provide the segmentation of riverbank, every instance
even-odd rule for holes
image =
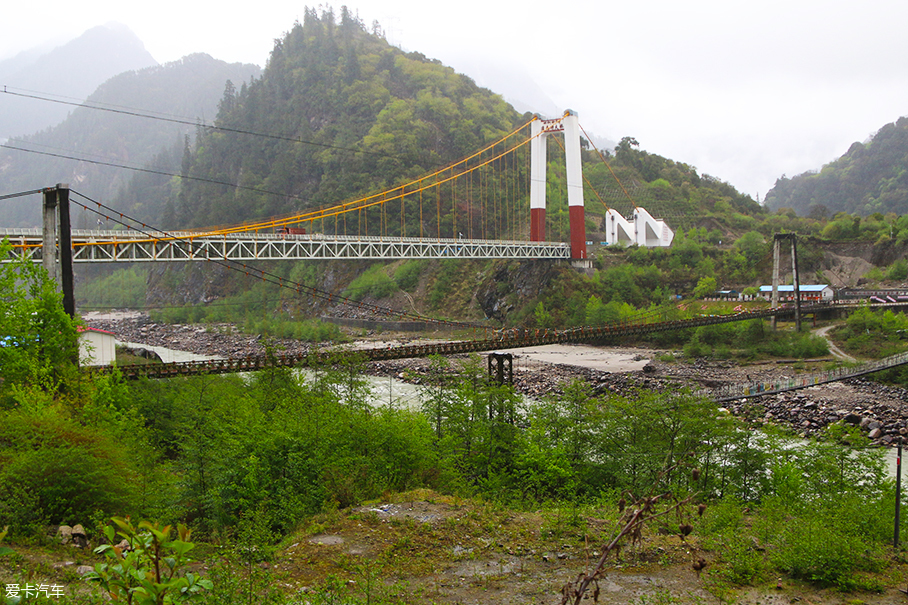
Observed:
[[[742,365],[730,361],[701,359],[690,362],[674,358],[668,351],[623,347],[598,347],[587,345],[547,345],[508,350],[514,357],[514,384],[517,391],[531,398],[558,397],[572,380],[579,380],[588,384],[595,395],[629,395],[640,388],[661,391],[675,391],[680,388],[701,389],[761,380],[788,380],[799,373],[790,363],[764,362]],[[908,390],[860,378],[808,388],[798,391],[735,401],[725,405],[732,413],[755,425],[773,423],[789,426],[807,438],[821,432],[831,423],[844,421],[861,427],[874,443],[883,446],[895,445],[908,437]],[[116,333],[119,341],[191,352],[198,355],[228,357],[264,354],[268,348],[295,354],[308,352],[316,345],[287,339],[269,339],[243,334],[232,324],[175,325],[152,322],[144,313],[86,314],[86,324]],[[404,359],[369,363],[363,371],[376,377],[392,377],[419,385],[434,371],[429,359]],[[393,334],[370,335],[343,346],[352,348],[396,346],[426,341],[432,336],[422,332],[417,338],[405,333]]]

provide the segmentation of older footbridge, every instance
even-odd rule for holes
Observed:
[[[519,329],[493,331],[491,336],[469,340],[353,350],[339,348],[315,350],[304,354],[272,354],[200,361],[156,364],[85,368],[87,372],[98,373],[119,372],[127,379],[154,378],[247,372],[275,368],[318,367],[345,362],[363,362],[426,357],[433,355],[453,355],[485,352],[554,344],[603,343],[623,337],[762,318],[794,316],[794,308],[779,308],[737,313],[733,315],[704,316],[683,320],[617,323],[603,326],[574,328],[569,330]],[[871,363],[777,381],[732,385],[710,390],[699,390],[697,394],[722,402],[786,392],[865,375],[908,364],[908,353],[902,353]],[[839,309],[854,309],[856,304],[809,305],[802,308],[802,314]],[[907,303],[892,303],[879,306],[906,307]]]

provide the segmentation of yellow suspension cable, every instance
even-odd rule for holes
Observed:
[[[388,191],[375,194],[356,200],[299,214],[256,223],[246,223],[220,228],[211,228],[194,232],[193,237],[211,236],[269,229],[307,222],[357,211],[358,217],[359,233],[368,235],[368,209],[377,205],[383,205],[405,195],[401,186],[401,193],[387,198]],[[437,193],[441,193],[439,187],[447,182],[488,165],[493,165],[503,157],[516,152],[535,138],[531,137],[459,174],[453,175],[454,168],[464,164],[516,135],[538,118],[533,119],[504,137],[462,160],[409,183],[417,188],[410,193],[421,192],[434,186]],[[440,194],[437,199],[437,207],[439,211],[437,236],[441,237],[440,220]],[[446,178],[438,178],[449,168],[453,174]],[[430,185],[423,185],[424,181],[434,177],[436,181]],[[172,237],[164,237],[160,241],[176,239]]]
[[[600,157],[615,180],[635,209],[638,208],[634,200],[624,186],[602,154],[592,141],[581,125],[580,128],[584,135]],[[603,201],[603,204],[608,211],[608,207]]]
[[[206,230],[205,235],[211,235],[272,228],[297,223],[312,215],[321,216],[332,216],[336,213],[355,210],[360,207],[369,207],[397,199],[397,196],[385,200],[387,191],[385,191],[349,202],[292,216],[260,223],[249,223],[212,230]],[[450,165],[446,166],[407,184],[417,186],[424,181],[433,177],[437,178],[446,171],[466,164],[471,160],[482,155],[489,150],[518,134],[538,117],[533,119],[493,143],[465,158]],[[505,151],[502,155],[512,152],[528,143],[531,138]],[[469,170],[474,170],[483,164],[479,164]]]

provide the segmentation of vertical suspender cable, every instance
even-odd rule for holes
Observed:
[[[451,172],[451,177],[452,217],[452,232],[451,237],[457,239],[457,226],[456,213],[457,209],[456,198],[456,180],[454,177],[454,169],[452,165]]]

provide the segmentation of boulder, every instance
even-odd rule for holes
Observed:
[[[850,412],[845,415],[843,419],[845,423],[852,425],[858,425],[862,422],[862,418],[860,415],[853,412]]]
[[[72,527],[72,537],[74,544],[80,548],[84,548],[88,546],[88,542],[86,533],[83,526],[80,523]]]

